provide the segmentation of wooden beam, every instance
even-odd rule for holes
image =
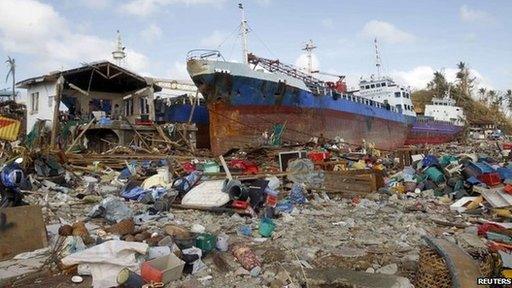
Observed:
[[[79,92],[84,95],[89,96],[89,93],[86,91],[71,83],[69,83],[70,88],[71,88]]]
[[[56,94],[54,97],[54,104],[53,115],[52,126],[50,144],[51,149],[56,149],[58,128],[59,128],[59,109],[62,91],[63,89],[64,81],[65,81],[62,75],[58,78],[56,86]]]
[[[78,141],[85,133],[90,127],[93,123],[95,119],[94,120],[94,116],[91,120],[81,132],[73,141],[71,145],[67,148],[66,153],[69,153],[74,146],[75,146]]]

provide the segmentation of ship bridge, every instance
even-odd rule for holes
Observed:
[[[376,79],[372,77],[369,79],[362,79],[359,83],[359,90],[357,91],[360,96],[382,103],[386,103],[394,107],[404,115],[416,116],[413,103],[412,103],[410,90],[397,84],[389,77],[383,77]]]

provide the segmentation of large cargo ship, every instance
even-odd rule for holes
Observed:
[[[455,105],[455,100],[450,98],[449,94],[441,98],[436,98],[432,99],[432,104],[426,105],[424,115],[418,115],[407,136],[405,144],[438,144],[453,141],[456,137],[460,135],[465,124],[465,116],[462,108]]]
[[[379,102],[388,103],[403,114],[407,116],[410,128],[407,135],[404,145],[423,144],[439,144],[453,141],[462,132],[465,122],[465,116],[462,108],[457,106],[454,100],[448,94],[442,98],[436,98],[432,99],[432,103],[425,106],[424,115],[417,115],[414,108],[411,98],[411,92],[409,88],[398,85],[389,77],[372,77],[368,80],[361,80],[359,84],[359,89],[355,94]]]
[[[260,143],[272,132],[279,133],[282,141],[304,143],[315,137],[321,138],[334,139],[350,144],[361,145],[364,141],[373,143],[379,149],[389,150],[403,146],[416,119],[412,104],[407,109],[385,99],[366,97],[353,91],[348,92],[342,75],[334,82],[323,81],[313,76],[321,73],[312,70],[311,51],[316,47],[310,43],[304,48],[310,61],[306,71],[284,64],[277,60],[266,59],[249,53],[247,47],[247,25],[241,5],[242,16],[241,30],[243,49],[243,63],[226,61],[217,50],[191,50],[187,57],[187,69],[193,81],[206,100],[209,114],[211,152],[221,154],[232,148],[250,146]],[[396,85],[389,79],[385,81],[379,81],[379,89],[384,85]],[[282,129],[275,129],[277,125]]]

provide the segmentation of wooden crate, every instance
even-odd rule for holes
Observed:
[[[323,188],[327,193],[334,194],[339,194],[343,197],[350,198],[356,196],[361,196],[363,197],[370,193],[376,192],[379,188],[384,186],[384,180],[380,172],[368,170],[347,170],[345,171],[325,171],[324,187]]]

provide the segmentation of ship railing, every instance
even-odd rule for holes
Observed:
[[[187,56],[186,60],[199,59],[208,59],[215,58],[217,61],[220,57],[224,62],[225,60],[220,51],[211,49],[194,49],[187,52]]]
[[[363,97],[349,94],[344,94],[340,97],[348,101],[358,103],[378,108],[389,110],[389,111],[397,113],[399,111],[395,108],[397,107],[390,106],[386,109],[385,104],[380,102]],[[330,93],[333,93],[332,89]]]

